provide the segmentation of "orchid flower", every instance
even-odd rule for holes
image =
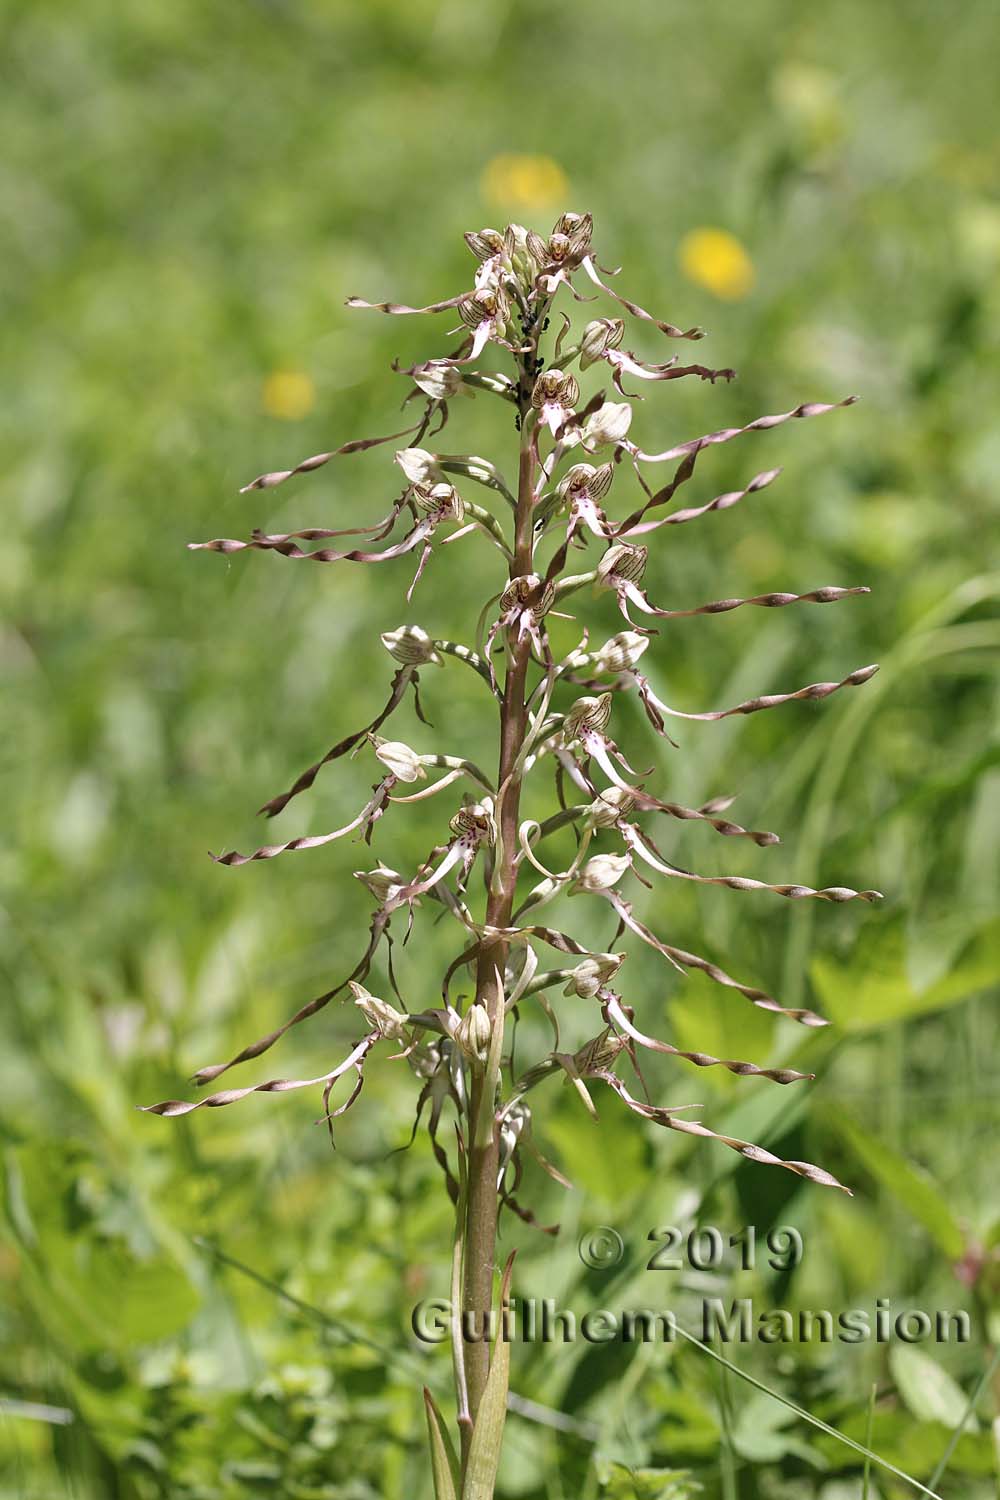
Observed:
[[[596,468],[589,464],[582,463],[571,466],[556,489],[560,506],[568,511],[566,541],[572,540],[581,526],[603,541],[609,540],[608,520],[599,502],[609,492],[614,476],[614,467],[610,462]]]
[[[548,427],[553,437],[557,438],[568,419],[573,415],[579,398],[579,385],[575,377],[553,367],[539,375],[533,386],[530,405],[538,412],[540,421]]]
[[[463,324],[472,331],[473,338],[469,353],[463,359],[453,358],[447,362],[454,364],[470,363],[478,358],[489,341],[495,341],[509,348],[505,338],[510,313],[507,296],[491,274],[485,273],[475,291],[460,301],[457,309]]]
[[[636,627],[628,612],[628,601],[648,612],[647,602],[638,584],[644,575],[648,559],[648,548],[624,542],[616,542],[606,550],[597,567],[595,582],[599,588],[613,589],[616,595],[620,612],[629,625],[642,631],[642,627]]]
[[[533,573],[513,578],[498,600],[498,617],[491,627],[487,636],[484,651],[492,682],[496,685],[492,656],[493,643],[501,631],[507,632],[517,643],[529,641],[536,659],[550,659],[544,627],[544,620],[551,607],[554,597],[554,585]]]
[[[437,865],[426,873],[419,873],[414,880],[388,890],[383,906],[385,912],[390,913],[401,905],[411,903],[415,897],[430,891],[454,868],[460,867],[459,887],[463,886],[477,852],[484,843],[492,848],[496,840],[496,826],[493,814],[493,799],[488,797],[483,802],[464,807],[452,818],[449,824],[453,837],[440,852],[442,857]]]
[[[539,268],[538,283],[547,295],[551,296],[561,283],[568,282],[572,272],[582,264],[591,242],[593,230],[593,222],[591,214],[564,213],[556,222],[549,236],[544,238],[535,232],[529,230],[525,245]]]
[[[631,794],[633,788],[623,781],[612,762],[612,756],[629,774],[636,774],[615,742],[605,732],[612,710],[612,694],[605,693],[597,697],[588,696],[577,699],[564,718],[562,729],[562,744],[567,747],[580,746],[587,757],[595,760],[612,783],[620,789]]]

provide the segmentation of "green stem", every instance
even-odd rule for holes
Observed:
[[[493,1117],[495,1105],[488,1092],[495,1087],[495,1069],[475,1070],[469,1092],[467,1189],[463,1262],[462,1311],[471,1332],[487,1331],[492,1302],[498,1213],[499,1136]],[[527,730],[526,685],[530,654],[530,639],[518,640],[513,631],[508,640],[508,664],[500,712],[498,843],[495,872],[487,900],[485,924],[498,928],[510,925],[515,898],[520,792],[518,758]],[[530,427],[528,402],[522,395],[519,477],[515,516],[514,555],[510,565],[510,579],[531,573],[533,558],[533,494],[535,459]],[[476,1002],[485,1006],[495,1030],[504,1026],[503,978],[507,957],[507,943],[486,938],[480,944],[477,962]],[[474,1425],[489,1374],[489,1344],[485,1337],[465,1343],[465,1366],[469,1415]],[[528,355],[524,360],[520,389],[523,393],[529,378]],[[469,1446],[463,1441],[463,1465],[467,1459]],[[530,339],[533,354],[538,336]]]

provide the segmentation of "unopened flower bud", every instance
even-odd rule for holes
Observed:
[[[378,740],[375,736],[375,755],[391,774],[401,781],[410,783],[427,777],[420,756],[403,742]]]
[[[562,501],[571,500],[576,497],[586,497],[593,500],[601,499],[610,489],[614,476],[614,465],[609,462],[596,468],[588,463],[575,464],[569,468],[557,487],[557,493]]]
[[[354,997],[354,1002],[362,1012],[369,1024],[384,1038],[394,1040],[405,1040],[408,1015],[399,1011],[387,1002],[373,995],[361,984],[351,981],[349,986]]]
[[[606,729],[610,719],[612,708],[612,694],[608,692],[597,697],[584,696],[576,700],[566,715],[563,724],[563,739],[569,745],[587,731],[600,733]]]
[[[492,1032],[492,1025],[486,1007],[478,1002],[471,1006],[456,1026],[454,1038],[461,1050],[469,1057],[484,1064],[488,1056]]]
[[[381,634],[382,643],[393,659],[402,665],[408,665],[441,664],[442,659],[435,647],[434,641],[421,627],[414,625],[407,625]]]
[[[526,246],[535,263],[540,267],[547,265],[551,259],[547,242],[537,231],[528,230],[526,234]]]
[[[623,631],[608,639],[594,655],[594,665],[599,672],[618,673],[633,668],[650,644],[649,637],[634,631]]]
[[[615,826],[620,818],[628,816],[635,804],[635,797],[623,787],[611,786],[602,790],[589,806],[587,814],[587,825],[593,829],[607,829]]]
[[[446,400],[465,393],[471,394],[464,384],[461,371],[454,366],[443,361],[431,361],[417,367],[411,372],[413,380],[421,391],[436,400]]]
[[[434,455],[422,448],[406,448],[396,452],[395,460],[411,485],[431,485],[443,479],[443,473]]]
[[[529,233],[524,226],[512,223],[507,226],[504,237],[504,248],[506,257],[515,273],[525,285],[532,283],[538,275],[540,263],[533,254],[529,242]]]
[[[643,578],[648,557],[648,548],[625,543],[617,543],[608,548],[598,563],[597,572],[597,584],[609,587],[615,587],[618,580],[637,583]]]
[[[390,891],[395,887],[403,884],[403,878],[399,873],[380,863],[371,871],[354,870],[353,875],[379,902],[384,902]]]
[[[592,451],[598,448],[622,443],[626,437],[632,420],[632,407],[627,403],[605,403],[588,417],[582,429],[582,440],[585,447]]]
[[[481,262],[504,252],[504,238],[497,230],[490,228],[485,228],[477,232],[465,232],[464,238],[472,252]]]
[[[596,894],[612,888],[622,877],[630,866],[631,860],[628,855],[617,855],[606,853],[597,855],[589,859],[571,886],[569,894]]]
[[[587,324],[583,331],[580,342],[580,367],[584,369],[601,359],[608,349],[618,347],[622,341],[625,329],[624,320],[619,318],[604,318],[594,320]]]
[[[581,998],[593,998],[601,988],[609,983],[617,973],[625,958],[624,954],[605,953],[589,956],[576,966],[563,993],[567,996],[575,995]]]

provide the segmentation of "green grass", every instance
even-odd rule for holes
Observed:
[[[576,1308],[671,1305],[689,1319],[706,1278],[645,1271],[649,1229],[673,1223],[798,1225],[807,1253],[793,1272],[713,1276],[710,1293],[785,1307],[967,1308],[974,1341],[930,1351],[975,1412],[955,1442],[952,1400],[930,1415],[876,1345],[739,1348],[727,1358],[950,1500],[996,1493],[991,1437],[1000,1203],[988,1142],[996,1123],[998,749],[996,517],[1000,227],[994,7],[679,3],[525,5],[522,0],[93,5],[11,0],[1,21],[9,82],[0,96],[5,346],[0,655],[7,709],[0,773],[8,829],[0,851],[0,1147],[0,1400],[66,1408],[72,1422],[38,1421],[0,1403],[0,1497],[423,1497],[428,1491],[421,1381],[447,1400],[447,1351],[421,1349],[408,1330],[414,1301],[447,1290],[449,1229],[426,1140],[403,1155],[415,1092],[399,1066],[379,1065],[331,1151],[311,1097],[256,1098],[231,1111],[166,1122],[134,1111],[268,1029],[352,967],[370,911],[346,844],[239,871],[215,867],[204,852],[262,841],[253,809],[381,704],[386,661],[376,636],[406,619],[466,640],[497,569],[474,543],[436,560],[408,610],[399,570],[295,569],[276,557],[187,555],[186,540],[379,515],[396,488],[386,448],[267,493],[236,494],[256,473],[397,425],[404,385],[388,367],[444,348],[447,323],[346,312],[346,294],[429,302],[469,283],[461,230],[591,208],[604,264],[625,263],[628,293],[676,322],[708,326],[705,358],[740,370],[733,387],[665,388],[636,415],[636,432],[656,447],[810,400],[860,394],[858,407],[706,454],[693,487],[702,501],[779,462],[781,481],[731,512],[665,535],[647,574],[652,598],[679,606],[739,593],[869,583],[873,595],[825,610],[677,621],[656,650],[657,683],[683,707],[714,707],[883,661],[883,673],[861,692],[719,725],[684,725],[679,752],[651,749],[637,717],[619,735],[678,801],[739,791],[739,820],[783,834],[777,850],[742,850],[683,825],[669,849],[698,870],[881,888],[879,910],[802,909],[759,895],[672,888],[647,904],[672,937],[837,1022],[813,1039],[634,953],[628,981],[642,1017],[681,1046],[814,1068],[818,1082],[799,1091],[674,1067],[652,1074],[661,1098],[704,1101],[711,1123],[827,1166],[856,1189],[851,1201],[647,1130],[609,1101],[598,1134],[558,1084],[538,1104],[538,1136],[578,1187],[567,1196],[538,1173],[523,1192],[565,1229],[554,1244],[508,1225],[521,1291]],[[569,1428],[512,1416],[502,1494],[525,1500],[688,1492],[688,1479],[628,1478],[628,1470],[689,1470],[707,1500],[856,1500],[865,1460],[680,1345],[659,1351],[578,1345],[514,1351],[512,1388]],[[400,736],[489,758],[491,726],[476,687],[451,667],[425,679],[434,739],[405,710]],[[754,263],[754,290],[725,302],[685,277],[678,256],[684,235],[706,225],[735,234]],[[329,771],[275,825],[281,837],[338,826],[371,779],[360,760]],[[284,1041],[273,1072],[319,1071],[352,1030],[330,1011]],[[454,414],[446,445],[511,460],[511,434],[481,400]],[[429,927],[400,962],[404,993],[429,997],[451,952],[447,932]],[[434,802],[376,835],[377,850],[412,864],[439,835]],[[575,1241],[593,1224],[617,1226],[629,1255],[614,1275],[585,1271]],[[316,404],[294,421],[266,412],[267,379],[284,370],[308,377]],[[496,158],[514,152],[551,159],[527,177],[534,201],[498,196]],[[913,1493],[873,1465],[870,1500]],[[582,598],[580,616],[599,632],[607,612]]]

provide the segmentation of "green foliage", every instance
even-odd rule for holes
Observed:
[[[674,1042],[816,1070],[818,1083],[781,1088],[676,1064],[648,1070],[656,1099],[713,1103],[713,1124],[832,1168],[857,1196],[835,1201],[711,1148],[646,1135],[609,1101],[599,1136],[568,1088],[549,1082],[553,1153],[578,1188],[568,1195],[537,1171],[523,1192],[558,1240],[506,1224],[503,1250],[519,1246],[515,1291],[575,1308],[670,1307],[693,1330],[705,1293],[790,1308],[895,1305],[968,1310],[974,1341],[917,1351],[821,1343],[729,1350],[735,1364],[928,1485],[982,1370],[997,1297],[996,1179],[983,1143],[997,1123],[995,990],[1000,972],[995,578],[983,576],[998,503],[996,324],[1000,310],[995,6],[883,7],[847,0],[793,13],[776,1],[536,7],[523,0],[222,5],[12,0],[4,14],[5,391],[0,649],[9,727],[0,758],[8,831],[0,857],[0,1148],[0,1498],[360,1500],[431,1493],[420,1388],[448,1389],[447,1353],[411,1337],[413,1303],[447,1291],[448,1214],[426,1142],[404,1153],[412,1109],[389,1066],[370,1068],[363,1111],[344,1119],[335,1156],[302,1095],[168,1123],[134,1112],[281,1021],[351,968],[370,906],[347,874],[365,855],[345,846],[230,872],[203,855],[254,840],[254,809],[384,701],[378,633],[410,620],[448,636],[495,576],[486,554],[427,577],[406,610],[395,577],[185,554],[188,539],[374,518],[398,489],[388,457],[351,458],[274,493],[236,494],[256,473],[404,423],[387,367],[426,355],[426,327],[346,313],[343,295],[447,296],[470,283],[459,231],[512,217],[545,225],[564,207],[594,211],[609,258],[628,260],[638,300],[712,332],[703,349],[741,373],[733,387],[670,388],[670,420],[635,417],[642,439],[665,444],[814,398],[863,397],[850,412],[737,444],[704,456],[699,501],[782,461],[781,481],[734,510],[680,529],[653,556],[646,584],[665,605],[795,586],[871,584],[873,595],[798,619],[745,611],[662,633],[657,686],[684,708],[713,707],[883,660],[883,673],[856,698],[695,727],[659,755],[647,783],[688,804],[737,790],[740,821],[781,832],[783,846],[756,852],[682,824],[665,852],[689,869],[882,888],[882,910],[810,912],[758,894],[674,887],[641,910],[676,942],[741,964],[740,976],[829,1014],[836,1026],[812,1038],[634,955],[630,1003]],[[510,1414],[500,1491],[510,1500],[701,1495],[708,1500],[821,1500],[860,1494],[862,1458],[729,1375],[727,1418],[714,1368],[696,1347],[514,1346],[511,1391],[538,1406]],[[797,1226],[807,1251],[794,1269],[645,1271],[655,1225],[741,1227]],[[680,268],[683,236],[706,225],[735,234],[753,260],[755,287],[726,302]],[[946,1500],[982,1500],[996,1490],[988,1387],[934,1486]],[[362,764],[346,762],[275,823],[281,838],[336,827],[368,787]],[[461,673],[426,672],[426,703],[439,735],[458,719],[484,755],[493,731]],[[340,1057],[354,1020],[331,1009],[248,1081]],[[440,928],[423,948],[399,952],[400,985],[418,1009],[451,950]],[[601,1222],[617,1227],[628,1255],[609,1273],[581,1266],[576,1237]],[[416,804],[402,835],[414,864],[437,837],[436,813]],[[493,417],[482,398],[469,405],[475,447],[495,452]],[[908,1492],[873,1468],[871,1496]],[[531,168],[497,161],[519,151],[550,159]]]
[[[891,1370],[900,1395],[913,1415],[925,1422],[938,1422],[952,1430],[964,1422],[966,1415],[967,1401],[962,1391],[948,1374],[931,1357],[915,1347],[903,1344],[893,1347],[890,1359]]]
[[[601,1464],[598,1469],[601,1496],[611,1500],[693,1500],[702,1487],[692,1481],[689,1471],[642,1468],[632,1470],[619,1463]]]
[[[922,1225],[943,1254],[953,1260],[959,1260],[964,1250],[964,1238],[961,1226],[953,1215],[947,1199],[927,1173],[916,1168],[903,1156],[840,1112],[832,1112],[832,1122],[862,1163],[886,1191],[897,1198],[914,1220]]]

